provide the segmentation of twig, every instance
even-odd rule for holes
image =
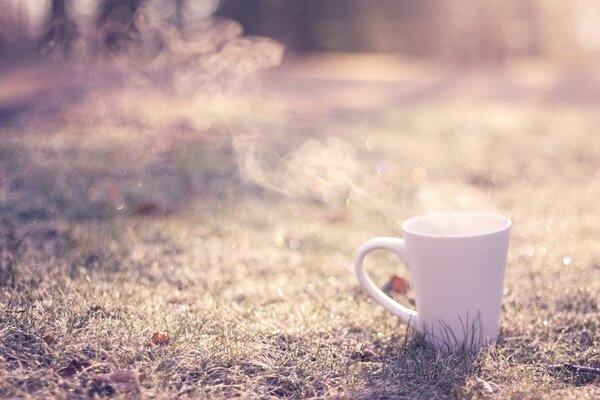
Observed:
[[[24,313],[28,310],[26,309],[9,309],[3,308],[0,310],[1,312],[10,313]]]
[[[548,366],[547,368],[549,371],[558,372],[565,370],[574,373],[580,373],[596,375],[600,376],[600,369],[588,367],[580,366],[568,363],[564,363],[562,364],[557,364]]]

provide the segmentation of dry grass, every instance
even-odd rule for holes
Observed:
[[[164,99],[134,94],[72,108],[53,118],[30,116],[0,130],[0,397],[72,398],[98,396],[171,398],[175,397],[402,398],[532,398],[591,399],[600,397],[600,384],[590,375],[547,369],[562,362],[600,369],[598,294],[600,290],[600,215],[597,210],[600,193],[600,119],[596,110],[567,106],[438,102],[358,112],[339,110],[291,110],[265,99],[238,100],[234,108],[213,102],[176,114]],[[362,293],[350,268],[355,248],[366,238],[377,235],[400,235],[399,222],[421,212],[450,209],[495,209],[512,217],[514,223],[498,344],[475,353],[438,354]],[[334,195],[323,196],[328,181],[300,182],[308,175],[298,174],[298,186],[312,188],[289,199],[244,180],[251,171],[240,171],[231,137],[256,132],[269,133],[261,144],[271,151],[268,161],[292,151],[308,138],[338,137],[353,149],[353,188],[336,185]],[[381,285],[398,267],[396,260],[376,254],[367,263]],[[156,331],[167,334],[169,343],[153,344],[150,340]],[[372,191],[379,203],[359,193],[362,187]],[[375,172],[375,166],[382,161],[385,168],[380,177]],[[292,174],[280,165],[277,174]],[[292,175],[270,177],[277,182]],[[124,379],[122,370],[135,371]]]

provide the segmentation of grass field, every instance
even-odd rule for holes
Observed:
[[[301,93],[295,85],[286,91],[180,99],[146,89],[98,90],[63,106],[50,103],[6,117],[0,130],[0,398],[140,397],[145,398],[273,398],[402,398],[599,399],[600,330],[600,212],[600,114],[594,105],[446,98],[376,103],[382,88],[339,83],[328,87],[329,104],[316,94],[326,84],[318,81]],[[419,213],[451,209],[493,210],[511,216],[513,224],[498,342],[477,353],[439,354],[364,294],[354,277],[352,264],[355,248],[368,237],[383,235],[401,236],[400,222]],[[370,272],[382,287],[393,273],[410,278],[408,270],[386,254],[374,254],[366,261]],[[397,300],[411,304],[411,291]],[[591,369],[575,371],[573,365]]]

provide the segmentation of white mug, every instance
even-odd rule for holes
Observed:
[[[509,241],[511,220],[498,214],[479,212],[446,212],[415,217],[403,222],[403,239],[388,237],[372,238],[361,245],[355,258],[355,269],[359,281],[369,295],[393,314],[409,325],[425,335],[425,339],[439,348],[452,351],[463,345],[476,348],[494,341],[497,337],[505,268]],[[375,285],[366,273],[363,264],[366,254],[377,249],[386,249],[396,254],[411,272],[416,310],[412,310],[394,301]]]

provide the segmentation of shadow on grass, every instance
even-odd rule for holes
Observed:
[[[0,168],[4,193],[0,208],[0,213],[10,216],[23,223],[53,219],[80,220],[107,220],[121,215],[168,214],[169,208],[176,209],[184,208],[198,202],[218,199],[239,188],[241,184],[237,172],[237,167],[231,147],[228,143],[216,143],[198,139],[175,144],[160,154],[148,157],[144,152],[151,154],[153,150],[142,143],[139,148],[119,148],[117,143],[113,148],[96,149],[82,146],[65,146],[61,149],[55,149],[57,138],[48,143],[42,138],[34,144],[22,144],[19,138],[0,144]]]
[[[351,393],[352,398],[438,398],[453,397],[465,382],[465,378],[477,372],[478,368],[478,352],[463,348],[453,352],[440,352],[425,340],[424,336],[408,331],[404,337],[395,337],[381,346],[380,350],[374,350],[378,355],[374,361],[381,362],[381,367],[377,372],[365,375],[365,390]]]
[[[127,245],[113,255],[76,233],[78,226],[128,219],[156,219],[167,218],[194,208],[210,209],[220,207],[220,202],[232,196],[256,194],[255,188],[246,186],[239,177],[235,156],[228,137],[214,132],[201,132],[190,129],[183,135],[184,127],[152,136],[143,137],[150,127],[140,126],[141,133],[130,126],[120,128],[112,123],[109,127],[55,125],[47,122],[37,125],[30,122],[13,127],[0,128],[0,212],[0,253],[4,252],[6,256],[0,259],[0,278],[3,284],[15,285],[15,274],[21,264],[21,285],[31,284],[49,274],[51,267],[47,260],[58,260],[66,274],[73,278],[81,268],[92,271],[100,264],[107,272],[120,270],[119,264],[128,259]],[[32,261],[19,261],[21,249],[26,249],[26,257],[34,257],[38,269],[37,274],[27,272]],[[117,130],[117,136],[104,141],[97,129]],[[161,248],[170,246],[169,240],[162,238]]]

